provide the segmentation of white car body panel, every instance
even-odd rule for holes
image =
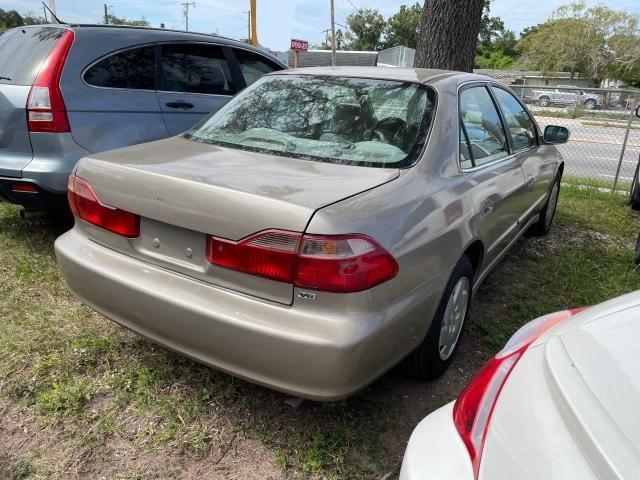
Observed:
[[[473,471],[467,450],[452,421],[453,401],[437,410],[421,421],[413,432],[404,457],[400,476],[400,480],[439,479],[473,480]]]
[[[508,378],[499,396],[490,421],[480,464],[479,479],[484,480],[513,479],[589,480],[593,479],[640,480],[640,316],[640,292],[635,292],[590,308],[547,331],[525,352]],[[410,439],[401,473],[401,479],[473,479],[473,472],[457,474],[446,466],[452,461],[470,466],[469,455],[454,426],[452,412],[452,403],[423,419]]]

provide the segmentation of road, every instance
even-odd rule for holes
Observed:
[[[543,130],[546,125],[553,124],[567,127],[571,133],[570,141],[566,144],[558,147],[565,159],[565,174],[573,175],[587,178],[613,181],[619,161],[626,128],[594,126],[584,125],[577,120],[536,116],[536,119]],[[633,176],[640,154],[640,129],[631,129],[629,136],[627,146],[621,167],[620,180],[630,180]]]

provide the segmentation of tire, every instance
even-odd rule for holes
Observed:
[[[589,99],[584,102],[584,107],[588,110],[594,110],[597,106],[597,105],[596,101],[592,99]]]
[[[550,231],[557,206],[560,190],[560,175],[557,175],[552,186],[548,197],[539,219],[536,223],[532,225],[529,231],[531,234],[539,236],[545,235]]]
[[[463,255],[454,268],[425,339],[408,357],[407,366],[411,375],[422,380],[433,380],[442,375],[450,365],[456,353],[468,314],[472,291],[474,274],[472,263],[468,256]],[[448,325],[454,327],[447,332],[443,332],[443,326]],[[441,335],[445,335],[443,343],[441,341]],[[444,342],[446,347],[441,347]],[[456,305],[456,298],[459,300]]]
[[[637,265],[640,265],[640,233],[637,239],[636,250],[634,259],[634,263]]]
[[[542,96],[538,98],[537,103],[540,106],[544,107],[548,107],[550,104],[550,98],[546,96]]]
[[[629,203],[632,209],[638,211],[640,210],[640,158],[639,162],[636,167],[631,186],[629,198]]]

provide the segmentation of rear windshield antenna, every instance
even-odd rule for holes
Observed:
[[[42,3],[44,7],[50,14],[57,24],[66,24],[66,22],[61,21],[49,7],[49,6],[46,5],[44,1]]]

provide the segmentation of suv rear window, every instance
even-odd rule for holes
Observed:
[[[62,36],[65,30],[57,27],[26,27],[9,30],[0,36],[0,84],[24,85],[28,86],[32,85],[39,70],[58,39]]]
[[[128,49],[111,55],[98,62],[87,70],[84,76],[85,81],[90,85],[109,88],[155,90],[155,55],[153,46],[140,47]]]

